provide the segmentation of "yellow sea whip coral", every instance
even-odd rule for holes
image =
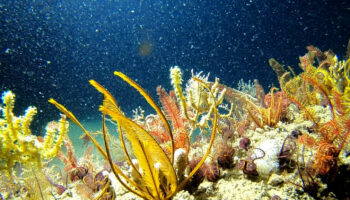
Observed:
[[[5,91],[2,96],[3,106],[0,107],[3,116],[0,119],[0,171],[6,171],[8,176],[12,176],[13,169],[16,163],[21,163],[26,167],[30,167],[33,165],[39,168],[42,166],[42,162],[56,156],[68,131],[68,123],[64,115],[62,115],[57,127],[46,126],[46,136],[44,137],[44,141],[40,141],[36,136],[31,134],[30,125],[34,116],[37,112],[36,108],[32,106],[28,107],[23,116],[15,116],[13,112],[15,100],[15,94],[10,91]]]

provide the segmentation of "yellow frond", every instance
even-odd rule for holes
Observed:
[[[171,163],[163,150],[153,138],[152,136],[136,123],[126,117],[119,108],[114,98],[103,86],[92,80],[89,82],[100,92],[104,95],[103,105],[99,109],[104,115],[108,115],[118,124],[120,137],[124,152],[125,153],[129,163],[140,175],[142,185],[133,185],[142,192],[142,194],[138,194],[138,191],[133,191],[140,196],[145,197],[150,196],[156,199],[165,199],[169,196],[171,196],[175,193],[177,186],[177,182],[176,175]],[[146,92],[138,85],[122,73],[116,73],[116,74],[132,86],[137,89],[140,93],[155,110],[161,113],[160,109]],[[134,155],[138,161],[140,171],[132,163],[128,152],[125,147],[123,135],[127,137],[131,144]],[[109,142],[105,141],[107,147]],[[170,125],[169,127],[169,131],[171,134]],[[107,153],[110,151],[107,149]],[[108,159],[111,160],[110,156]]]
[[[120,124],[122,131],[126,136],[130,142],[135,156],[139,163],[139,165],[142,170],[141,174],[142,180],[148,189],[152,194],[152,196],[156,197],[163,192],[166,194],[174,193],[176,189],[176,176],[173,168],[165,153],[159,145],[153,138],[153,137],[137,124],[123,115],[119,113],[114,112],[105,107],[101,107],[100,111],[112,117],[112,119],[116,121]],[[165,189],[169,189],[169,191],[161,191],[160,185],[164,183],[160,183],[159,171],[166,176],[170,187],[165,187]]]
[[[165,128],[169,134],[171,139],[171,155],[170,162],[173,163],[174,157],[174,144],[173,135],[169,124],[167,121],[165,116],[159,107],[147,92],[139,85],[131,79],[121,72],[115,71],[114,74],[122,79],[137,90],[145,99],[148,103],[156,112],[162,121],[165,127]]]
[[[93,86],[101,93],[104,95],[103,105],[108,108],[117,112],[122,112],[119,109],[118,105],[116,101],[109,91],[106,89],[101,85],[94,80],[90,80],[89,83]],[[115,110],[116,109],[118,110]]]
[[[118,115],[123,115],[116,102],[116,101],[110,92],[101,85],[95,81],[93,80],[89,80],[90,84],[95,87],[98,91],[102,93],[104,97],[102,106],[100,106],[100,110],[102,113],[102,109],[106,109],[111,111],[110,112],[118,113]],[[119,136],[121,142],[122,148],[124,152],[128,162],[131,167],[141,176],[140,172],[139,171],[135,166],[131,160],[130,156],[126,148],[125,141],[124,143],[124,138],[122,133],[121,124],[119,123],[118,122]],[[109,148],[107,148],[108,144],[107,139],[105,139],[107,155],[108,153]],[[140,188],[138,188],[136,184],[133,186],[137,188],[140,190],[142,189]],[[108,156],[110,160],[112,156]],[[103,122],[104,124],[104,119]]]
[[[128,177],[125,176],[120,170],[118,166],[114,164],[112,159],[109,146],[107,137],[105,119],[106,115],[104,113],[103,115],[103,127],[102,129],[105,146],[108,159],[107,157],[107,159],[111,167],[111,168],[117,179],[126,189],[135,194],[145,199],[149,199],[153,198],[151,197],[140,188],[140,186],[133,181]],[[126,181],[131,184],[134,188],[133,188],[123,181],[120,177],[121,176],[123,176]]]
[[[68,110],[62,105],[58,103],[58,102],[51,98],[50,100],[49,98],[49,102],[56,106],[57,108],[69,118],[82,129],[84,133],[88,136],[90,140],[95,146],[106,160],[108,160],[108,157],[106,152],[101,146],[89,133],[82,125],[77,119],[73,113],[72,113]],[[116,175],[119,180],[120,178],[119,176],[123,177],[126,181],[130,183],[131,185],[136,186],[136,185],[132,180],[131,182],[130,178],[125,175],[120,169],[117,165],[113,164],[113,169],[115,169],[117,173]],[[120,180],[120,182],[124,185],[126,184]]]
[[[344,71],[344,76],[346,80],[347,84],[347,86],[350,86],[350,59],[348,59],[345,64]]]

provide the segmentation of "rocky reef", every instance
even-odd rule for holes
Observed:
[[[257,80],[246,84],[241,81],[236,89],[222,84],[218,78],[211,80],[208,74],[192,72],[192,78],[184,82],[181,69],[176,65],[170,69],[170,80],[173,88],[168,90],[160,86],[156,89],[159,99],[160,105],[138,84],[121,72],[113,73],[123,80],[142,96],[155,112],[146,114],[142,108],[134,109],[134,116],[126,116],[111,93],[96,81],[91,80],[90,84],[104,97],[100,109],[102,116],[102,126],[99,131],[93,132],[84,127],[72,112],[53,99],[48,100],[62,112],[60,121],[48,123],[46,136],[42,138],[32,135],[29,126],[37,109],[29,107],[24,115],[16,117],[12,111],[14,107],[14,94],[8,91],[3,94],[2,118],[0,120],[0,168],[1,172],[0,189],[1,199],[160,199],[293,199],[345,199],[350,197],[348,190],[349,180],[350,146],[348,140],[350,132],[350,59],[341,60],[331,51],[323,52],[314,46],[307,46],[308,52],[300,58],[299,66],[303,72],[297,75],[292,68],[283,66],[274,59],[268,61],[277,75],[281,88],[272,87],[267,94]],[[81,156],[75,153],[77,147],[74,141],[68,135],[68,118],[82,130],[84,143],[93,145],[86,146]]]

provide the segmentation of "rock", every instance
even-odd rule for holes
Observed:
[[[213,182],[205,181],[201,183],[198,188],[197,192],[203,193],[207,193],[205,194],[209,195],[214,192],[214,186]]]
[[[269,179],[267,183],[269,184],[267,185],[278,186],[276,185],[281,185],[284,181],[283,176],[275,174],[272,174]]]
[[[183,190],[179,192],[171,199],[176,200],[195,200],[195,197],[188,193],[190,192]]]

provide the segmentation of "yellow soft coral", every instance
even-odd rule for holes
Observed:
[[[0,119],[0,171],[6,171],[7,175],[11,176],[13,171],[14,166],[18,163],[23,164],[24,167],[30,167],[34,165],[38,168],[42,167],[42,162],[56,156],[62,144],[64,137],[66,137],[68,130],[68,123],[65,116],[63,114],[57,126],[48,126],[46,129],[47,132],[44,141],[40,141],[37,136],[31,134],[30,125],[34,117],[37,112],[36,108],[32,106],[28,107],[23,116],[15,116],[13,112],[15,100],[15,94],[10,91],[5,91],[2,96],[3,106],[0,107],[3,116]]]

